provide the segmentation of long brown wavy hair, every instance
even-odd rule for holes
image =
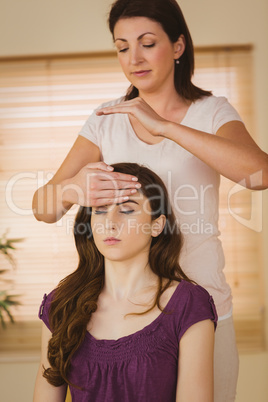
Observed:
[[[44,370],[43,374],[49,383],[55,386],[59,386],[65,383],[72,385],[68,379],[72,356],[79,348],[83,342],[91,316],[97,309],[98,298],[104,286],[104,257],[98,250],[94,242],[91,225],[91,207],[80,207],[75,220],[74,229],[75,242],[79,257],[78,267],[74,272],[62,280],[54,292],[49,313],[49,321],[52,332],[52,336],[48,346],[48,359],[51,367]],[[180,252],[182,244],[182,237],[169,201],[168,193],[163,182],[156,174],[146,167],[133,163],[120,163],[112,165],[115,171],[136,176],[142,186],[140,190],[149,201],[153,220],[157,218],[162,214],[166,217],[165,227],[158,237],[153,237],[149,252],[148,262],[151,269],[158,277],[159,281],[153,305],[147,310],[140,314],[144,314],[157,306],[162,311],[160,303],[160,297],[173,281],[189,280],[182,270],[178,262]]]
[[[195,101],[204,96],[209,96],[213,93],[202,89],[194,85],[191,80],[194,73],[194,51],[193,42],[186,22],[182,12],[176,0],[116,0],[111,7],[108,20],[110,31],[114,38],[114,28],[119,19],[135,17],[145,17],[161,24],[162,27],[172,43],[175,43],[181,35],[184,35],[186,47],[184,52],[180,58],[180,64],[175,64],[174,83],[177,93],[185,99]],[[129,100],[139,96],[138,90],[135,86],[131,85],[128,90],[126,95],[125,100]]]

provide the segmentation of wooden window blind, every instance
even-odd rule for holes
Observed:
[[[228,283],[232,286],[234,310],[234,319],[239,350],[256,350],[264,348],[264,306],[263,271],[261,256],[262,216],[262,192],[253,192],[235,184],[226,178],[221,177],[220,200],[220,219],[219,224],[225,256],[225,272]],[[233,47],[222,49],[200,49],[196,55],[196,65],[195,82],[202,87],[212,90],[215,95],[227,97],[230,102],[238,111],[251,135],[258,142],[254,117],[253,62],[253,50],[249,47]]]
[[[34,191],[48,180],[60,165],[77,136],[79,130],[87,118],[100,103],[123,95],[128,85],[114,54],[35,58],[22,60],[3,60],[0,66],[0,183],[1,190],[0,209],[1,235],[8,228],[8,237],[25,238],[14,254],[18,267],[5,273],[5,278],[12,281],[9,285],[11,292],[18,295],[22,305],[13,310],[16,323],[4,331],[0,329],[0,353],[16,354],[23,351],[28,355],[31,351],[35,354],[40,344],[40,323],[37,317],[38,308],[44,293],[49,291],[65,276],[76,268],[77,260],[72,233],[72,227],[76,209],[74,207],[59,223],[49,224],[37,222],[31,212],[31,202]],[[229,197],[235,184],[223,178],[220,209],[221,215],[220,225],[226,258],[226,276],[233,289],[234,301],[234,313],[238,342],[241,348],[260,349],[263,345],[263,329],[262,325],[263,305],[260,251],[258,247],[261,232],[246,226],[237,221],[237,216],[241,216],[246,222],[252,207],[252,194],[247,190],[242,190]],[[252,53],[250,48],[236,49],[197,49],[195,82],[204,88],[213,90],[213,94],[226,96],[240,113],[250,131],[254,134],[254,113],[252,97]],[[9,267],[7,262],[0,256],[1,267]]]

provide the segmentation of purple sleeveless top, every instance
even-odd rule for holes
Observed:
[[[175,402],[178,370],[178,361],[179,343],[182,336],[189,327],[198,322],[209,318],[214,322],[216,328],[217,315],[213,300],[205,289],[197,285],[182,281],[175,290],[164,310],[153,322],[133,334],[114,340],[97,340],[88,331],[83,343],[73,357],[69,377],[70,381],[84,390],[80,390],[70,387],[73,402]],[[49,329],[49,308],[53,292],[45,296],[39,310],[39,317]]]

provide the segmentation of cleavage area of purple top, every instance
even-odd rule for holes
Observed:
[[[97,340],[88,331],[83,343],[72,359],[72,364],[69,376],[71,382],[82,388],[82,390],[70,387],[73,402],[175,402],[178,370],[179,346],[180,339],[188,328],[199,321],[210,319],[214,322],[216,329],[217,315],[213,299],[205,289],[198,285],[183,281],[178,285],[162,313],[150,324],[133,334],[114,340]],[[49,329],[49,308],[53,295],[53,291],[49,294],[44,296],[39,312],[39,317]]]

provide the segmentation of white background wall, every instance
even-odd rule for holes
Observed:
[[[112,50],[112,41],[106,23],[110,0],[0,0],[0,58],[6,56],[71,53]],[[195,45],[244,44],[252,44],[254,48],[254,80],[255,88],[254,99],[256,111],[256,124],[258,132],[258,143],[268,152],[268,120],[267,105],[268,83],[267,77],[268,69],[268,0],[255,0],[254,2],[247,0],[179,0],[189,26]],[[239,378],[237,402],[268,402],[268,352],[257,354],[244,354],[240,356],[241,365]],[[37,361],[19,362],[14,361],[7,363],[0,363],[0,399],[4,402],[28,402],[32,400],[32,394],[34,379],[37,368]],[[267,246],[268,234],[268,191],[263,194],[265,207],[263,213],[263,256],[265,269],[264,278],[266,298],[266,312],[268,307],[268,250]]]

